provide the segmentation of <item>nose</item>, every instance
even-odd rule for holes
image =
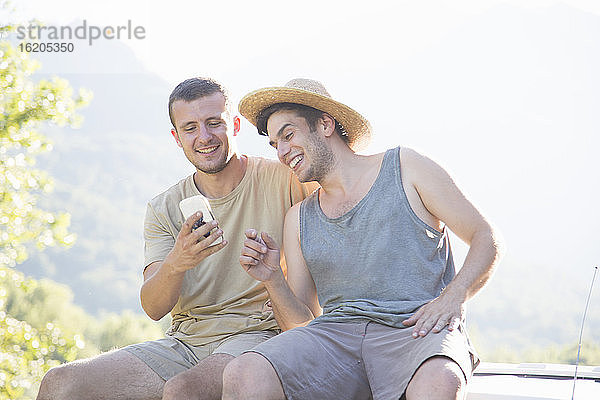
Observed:
[[[196,137],[196,141],[204,142],[208,142],[211,140],[212,136],[209,131],[208,127],[203,124],[200,124],[198,128]]]
[[[281,161],[285,163],[285,159],[290,150],[290,147],[288,143],[284,141],[280,141],[277,146],[277,149],[278,157]]]

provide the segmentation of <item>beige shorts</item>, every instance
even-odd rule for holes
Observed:
[[[443,356],[451,359],[459,365],[468,381],[478,361],[466,335],[460,329],[452,331],[444,330],[438,334],[430,333],[422,338],[412,338],[412,328],[399,329],[371,322],[341,323],[329,323],[323,322],[287,331],[251,350],[262,355],[272,364],[279,377],[288,400],[303,399],[337,400],[398,399],[403,395],[412,376],[423,362],[434,356]]]
[[[138,357],[163,379],[167,381],[174,376],[193,367],[206,357],[215,354],[228,354],[235,357],[278,334],[279,331],[269,330],[263,331],[242,333],[230,336],[222,340],[200,346],[191,346],[178,339],[171,337],[131,345],[122,349]]]

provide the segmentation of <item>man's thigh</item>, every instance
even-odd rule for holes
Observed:
[[[122,350],[115,350],[90,359],[80,360],[59,366],[50,370],[43,379],[38,396],[38,400],[45,399],[68,399],[83,398],[106,399],[161,399],[164,380],[150,369],[144,362],[129,352]]]
[[[368,400],[371,396],[363,363],[360,355],[365,323],[318,323],[305,327],[297,328],[284,332],[251,350],[265,357],[271,364],[277,373],[287,399],[291,400],[302,399],[339,400]]]
[[[180,398],[193,399],[221,399],[223,372],[227,364],[237,356],[276,335],[277,331],[259,331],[238,334],[229,337],[221,341],[208,345],[209,356],[203,358],[202,347],[191,347],[197,359],[197,364],[169,379],[164,390],[163,399]]]
[[[235,358],[232,355],[220,353],[221,354],[214,354],[202,360],[195,366],[169,379],[165,385],[163,393],[163,400],[178,399],[197,399],[208,400],[221,399],[223,380],[223,372],[227,364]]]
[[[135,355],[140,359],[157,374],[166,381],[198,365],[201,361],[214,354],[228,354],[235,357],[276,335],[277,331],[259,331],[236,334],[220,341],[200,346],[192,346],[170,336],[160,339],[136,344],[128,346],[123,349]]]
[[[212,354],[226,354],[237,357],[243,353],[272,338],[277,335],[279,331],[270,330],[268,331],[260,331],[243,333],[231,336],[219,342],[212,352]]]
[[[405,391],[410,380],[422,364],[433,357],[440,356],[453,361],[458,365],[464,374],[466,381],[470,378],[477,359],[466,335],[459,329],[451,331],[445,329],[438,333],[430,333],[424,337],[412,338],[412,329],[394,328],[374,323],[370,323],[367,327],[363,347],[363,357],[374,400],[383,399],[399,398]]]
[[[139,359],[165,381],[166,381],[179,374],[188,370],[198,364],[199,361],[207,357],[211,354],[211,345],[191,347],[185,344],[179,340],[171,337],[166,337],[157,340],[134,344],[123,348],[123,350],[130,353]]]

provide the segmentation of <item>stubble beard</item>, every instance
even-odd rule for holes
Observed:
[[[216,174],[222,171],[227,166],[229,162],[227,153],[224,153],[219,159],[214,161],[207,165],[207,163],[202,163],[188,156],[188,160],[192,163],[197,170],[203,173],[208,174]]]
[[[335,156],[333,152],[329,147],[324,139],[320,137],[316,131],[310,130],[309,139],[306,148],[305,154],[310,154],[311,162],[306,172],[303,176],[298,178],[301,182],[322,181],[333,168],[335,163]]]

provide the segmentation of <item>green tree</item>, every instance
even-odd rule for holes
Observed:
[[[50,322],[45,323],[40,327],[35,327],[24,321],[13,317],[4,310],[9,298],[16,293],[27,293],[35,285],[35,281],[25,279],[23,274],[11,268],[0,267],[0,326],[0,399],[14,399],[33,396],[37,388],[37,384],[48,369],[61,363],[74,360],[85,345],[80,335],[65,335],[58,326]]]
[[[165,328],[146,318],[126,311],[120,315],[112,313],[103,315],[99,318],[89,315],[80,307],[73,303],[73,294],[69,287],[47,279],[37,280],[25,277],[21,272],[6,267],[0,269],[0,331],[0,399],[33,398],[37,391],[38,383],[49,368],[78,358],[94,356],[101,352],[145,340],[160,338]]]
[[[142,341],[161,337],[167,327],[156,323],[144,316],[135,314],[130,311],[125,311],[121,314],[105,313],[97,317],[87,313],[79,306],[73,302],[73,292],[68,286],[46,279],[36,280],[24,277],[19,273],[13,272],[10,279],[0,274],[0,287],[4,287],[5,297],[3,304],[7,314],[16,319],[28,322],[31,327],[40,330],[44,329],[49,321],[60,327],[65,336],[73,337],[79,333],[79,343],[82,344],[85,337],[85,347],[81,347],[78,351],[78,357],[88,357],[96,355],[100,352]],[[14,281],[23,283],[17,285]]]
[[[37,207],[37,200],[41,193],[52,191],[52,180],[45,172],[35,168],[36,155],[51,150],[51,142],[38,130],[47,124],[76,126],[81,120],[75,110],[87,103],[92,96],[83,90],[76,96],[66,80],[58,78],[36,81],[31,76],[40,67],[39,63],[17,49],[8,40],[0,40],[0,279],[0,399],[13,399],[26,396],[51,366],[74,359],[83,345],[83,339],[77,335],[64,335],[60,328],[52,322],[47,322],[41,327],[33,327],[30,323],[18,319],[6,312],[8,292],[19,293],[28,291],[28,281],[12,268],[27,258],[29,244],[34,244],[40,250],[49,246],[74,244],[75,236],[68,231],[69,215],[65,213],[54,213]],[[0,39],[13,30],[13,26],[0,26]],[[5,8],[7,3],[0,3],[0,8]]]
[[[27,249],[26,244],[33,243],[40,249],[58,244],[67,246],[74,243],[75,236],[68,232],[69,215],[65,213],[53,213],[36,207],[36,200],[41,192],[48,192],[52,190],[52,181],[46,172],[35,168],[35,157],[41,153],[52,149],[49,139],[38,131],[43,123],[75,126],[82,120],[74,111],[89,101],[90,94],[82,90],[77,97],[73,97],[73,91],[66,80],[58,78],[36,82],[30,77],[39,67],[39,63],[33,60],[6,41],[1,41],[0,48],[0,128],[0,264],[13,267],[27,258]],[[1,30],[9,31],[7,26]]]

